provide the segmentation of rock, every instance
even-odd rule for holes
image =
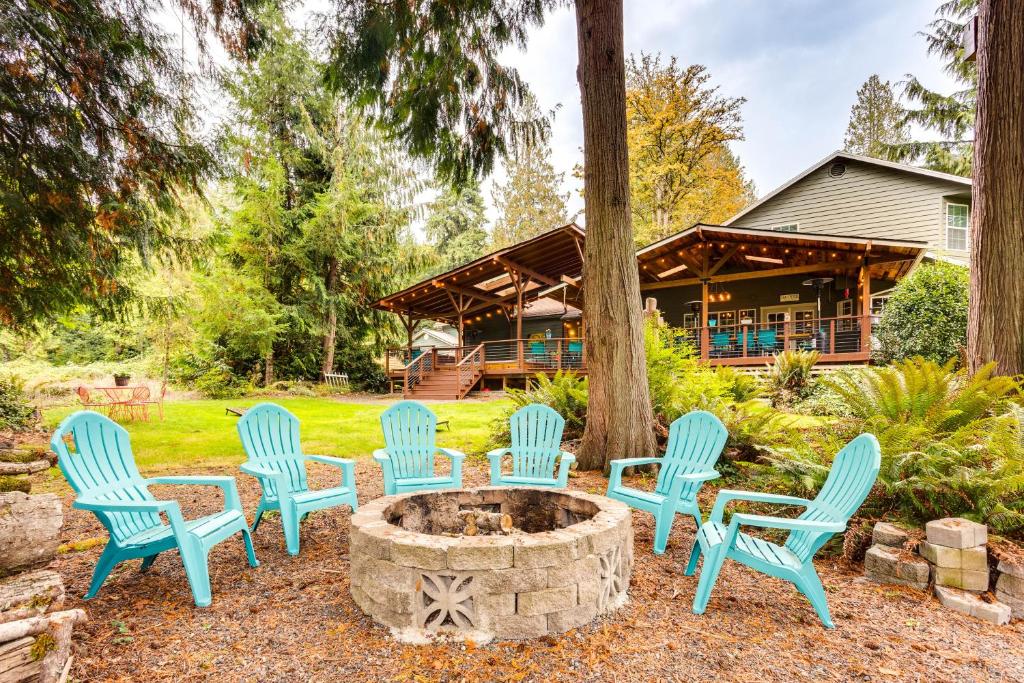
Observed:
[[[869,579],[879,583],[911,586],[920,590],[926,589],[929,581],[930,566],[927,561],[909,552],[883,545],[875,545],[868,550],[865,556],[865,576]]]
[[[29,474],[45,470],[50,467],[49,462],[45,460],[38,460],[29,462],[0,462],[0,475],[10,475]]]
[[[1024,581],[1024,560],[1020,559],[1002,559],[998,564],[997,569],[1000,573],[1009,575]]]
[[[998,601],[989,603],[972,593],[944,586],[935,586],[935,592],[941,604],[956,611],[975,617],[996,625],[1002,625],[1008,623],[1011,617],[1011,610],[1009,606]]]
[[[899,548],[902,548],[909,539],[909,535],[906,531],[895,525],[883,522],[878,522],[873,529],[872,538],[873,544]]]
[[[995,592],[996,599],[1009,606],[1011,610],[1013,618],[1018,619],[1024,619],[1024,598],[1018,597],[1000,590],[998,583]]]
[[[931,521],[926,524],[926,531],[927,541],[932,544],[961,549],[987,544],[987,526],[961,518],[947,518]]]
[[[1024,600],[1024,578],[1019,578],[1011,574],[1005,573],[1000,573],[997,580],[997,588],[1005,593]]]
[[[921,556],[938,567],[984,571],[988,571],[987,550],[986,546],[978,546],[962,549],[933,544],[926,541],[921,543],[919,550]]]
[[[0,577],[18,571],[42,566],[51,561],[56,554],[59,543],[59,532],[63,519],[61,501],[55,494],[49,494],[30,496],[17,491],[0,494]]]
[[[932,566],[932,579],[936,586],[952,587],[968,591],[983,592],[988,590],[989,582],[989,574],[987,569],[982,571]]]

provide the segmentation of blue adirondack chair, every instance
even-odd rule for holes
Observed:
[[[177,547],[197,606],[204,607],[211,603],[210,582],[206,556],[213,546],[237,533],[242,533],[249,564],[255,568],[258,564],[234,479],[228,476],[167,476],[144,479],[136,467],[127,431],[107,417],[92,411],[79,411],[64,419],[53,434],[49,445],[58,456],[59,467],[77,495],[72,507],[93,512],[107,529],[109,540],[98,561],[85,600],[94,597],[113,568],[125,560],[142,558],[141,571],[147,571],[160,552]],[[225,506],[223,511],[192,520],[184,520],[177,500],[157,500],[147,488],[154,485],[178,484],[219,486],[224,492]],[[166,514],[169,524],[161,522],[160,513]]]
[[[281,406],[271,403],[261,403],[249,409],[238,421],[236,426],[249,461],[241,466],[241,471],[258,479],[262,492],[251,531],[255,533],[265,512],[269,510],[279,510],[288,553],[296,556],[300,549],[299,523],[312,511],[345,505],[349,505],[354,512],[358,508],[354,471],[354,461],[330,456],[304,454],[300,443],[298,418]],[[320,490],[309,490],[305,465],[306,461],[317,462],[341,468],[341,482],[339,486]]]
[[[573,455],[561,451],[561,442],[565,420],[555,411],[546,405],[532,404],[516,411],[510,418],[511,447],[492,450],[486,454],[490,462],[491,484],[495,486],[539,486],[566,487],[570,465],[576,460]],[[503,456],[512,455],[512,474],[503,475],[501,469]],[[556,460],[560,461],[557,479],[554,474]]]
[[[813,556],[833,534],[843,532],[849,519],[860,506],[874,484],[880,467],[880,446],[872,434],[862,434],[851,441],[836,456],[825,484],[814,500],[782,495],[728,490],[719,491],[711,516],[697,533],[685,573],[692,577],[701,554],[705,557],[693,604],[694,613],[703,614],[725,558],[732,559],[771,576],[792,582],[810,601],[824,625],[829,628],[834,627],[821,583],[813,565]],[[801,506],[806,510],[795,519],[740,513],[733,514],[728,526],[722,522],[725,505],[734,500]],[[782,546],[739,532],[741,526],[789,530],[789,537]]]
[[[631,507],[653,513],[656,521],[654,544],[654,554],[664,554],[676,512],[692,515],[699,529],[702,522],[696,496],[704,482],[719,477],[719,473],[713,469],[726,443],[727,430],[717,417],[706,411],[693,411],[675,420],[671,425],[665,456],[658,457],[612,460],[607,496],[625,503]],[[623,486],[621,481],[622,471],[625,467],[652,464],[661,464],[654,493]]]
[[[374,450],[373,457],[383,468],[385,496],[411,491],[462,487],[462,465],[465,455],[457,450],[437,447],[435,441],[437,419],[435,414],[418,401],[399,401],[380,416],[386,448]],[[451,460],[451,470],[448,476],[435,476],[435,457],[438,452]]]

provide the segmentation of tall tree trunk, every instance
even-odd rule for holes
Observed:
[[[336,305],[333,297],[337,279],[338,263],[337,258],[331,257],[328,261],[328,267],[325,279],[325,288],[327,299],[327,318],[325,322],[326,329],[323,341],[323,350],[322,375],[333,372],[335,351],[335,344],[337,328],[337,314]]]
[[[264,368],[264,386],[269,387],[274,381],[274,352],[272,347],[266,354],[264,358],[265,367]]]
[[[655,455],[652,412],[646,371],[639,283],[631,219],[626,129],[623,0],[576,0],[579,59],[577,76],[581,92],[584,136],[584,177],[586,228],[584,289],[585,295],[584,311],[587,322],[587,365],[590,383],[587,423],[577,458],[582,469],[607,469],[610,459]]]
[[[978,91],[975,143],[972,228],[971,233],[970,305],[968,339],[968,361],[972,371],[993,360],[1000,374],[1015,375],[1024,372],[1024,248],[1024,136],[1024,3],[1019,0],[981,0],[979,11]]]

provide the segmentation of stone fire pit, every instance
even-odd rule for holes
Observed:
[[[573,629],[624,604],[633,560],[633,536],[630,513],[626,505],[598,495],[549,489],[487,487],[475,489],[415,493],[384,497],[367,504],[352,516],[350,541],[351,591],[355,602],[376,621],[391,628],[397,638],[416,642],[437,633],[453,633],[476,640],[532,638]],[[466,536],[467,510],[474,516],[496,520],[507,514],[512,518],[512,531]]]

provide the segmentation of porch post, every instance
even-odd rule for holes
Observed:
[[[709,297],[709,279],[705,278],[701,280],[701,328],[699,344],[700,344],[700,356],[702,360],[708,360],[709,356],[709,331],[708,327],[709,315],[708,309]]]
[[[861,302],[860,345],[860,352],[866,352],[870,351],[870,337],[871,333],[870,308],[870,276],[868,258],[865,257],[863,266],[860,269],[861,290],[860,295]]]

